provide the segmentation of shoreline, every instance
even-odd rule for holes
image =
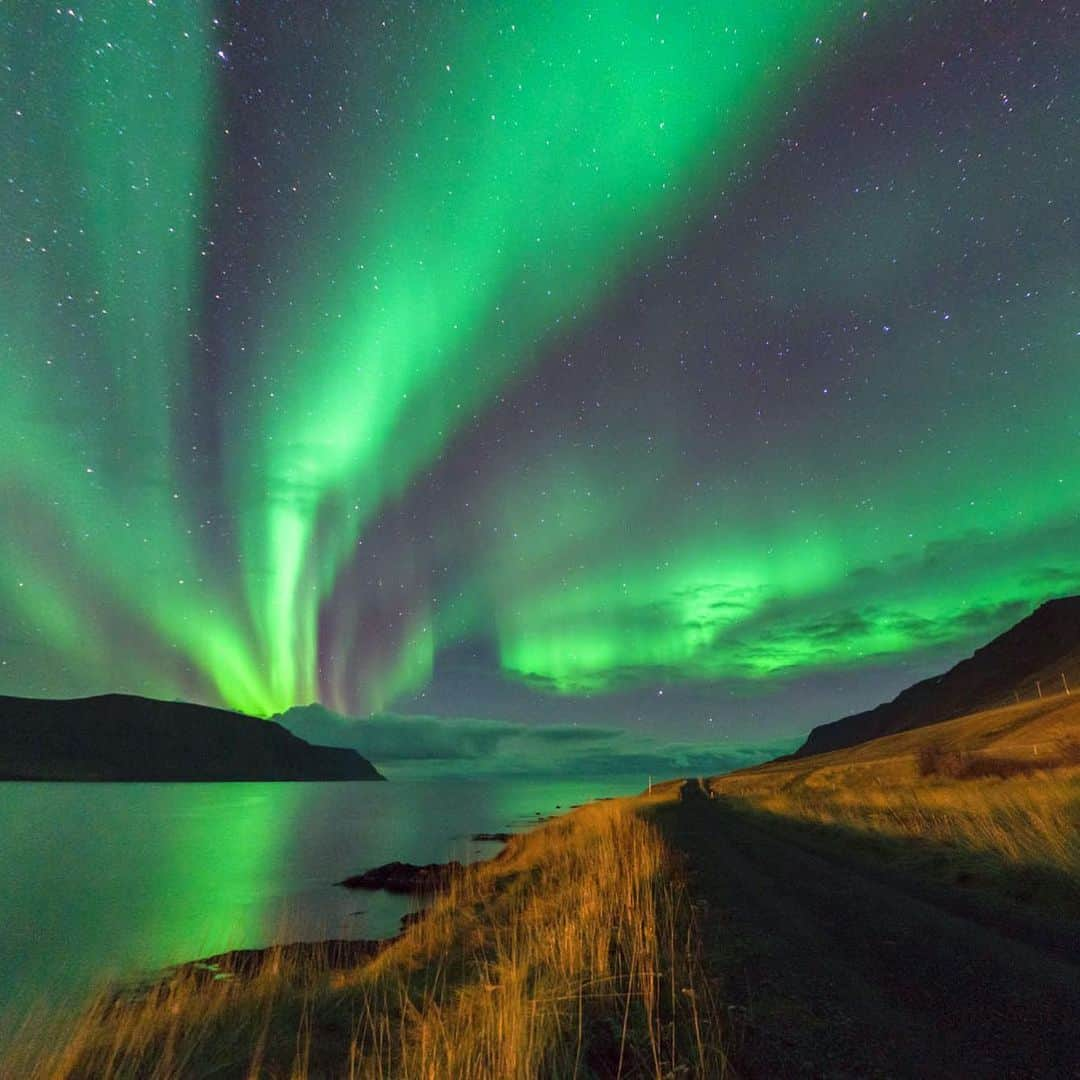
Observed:
[[[251,980],[276,967],[306,967],[326,973],[355,969],[399,942],[410,928],[423,920],[438,897],[447,891],[451,884],[467,878],[481,867],[497,862],[504,856],[512,838],[527,835],[536,827],[562,815],[549,814],[532,821],[520,832],[505,831],[476,833],[470,836],[470,842],[499,844],[499,850],[490,856],[464,863],[454,860],[421,866],[391,862],[335,882],[333,886],[358,891],[384,892],[396,896],[411,896],[421,903],[419,907],[401,915],[397,933],[377,938],[349,938],[333,937],[271,943],[263,946],[233,949],[176,963],[128,979],[120,978],[107,985],[104,992],[116,1003],[136,1001],[154,992],[165,993],[179,979],[191,979],[197,986]],[[419,873],[414,888],[398,888],[360,883],[367,875],[377,875],[390,868],[405,868]],[[578,804],[563,812],[567,814],[586,804]],[[610,801],[612,797],[599,797],[592,802]],[[437,884],[427,887],[433,879]]]
[[[366,1054],[376,1070],[438,1059],[434,1075],[469,1075],[467,1062],[503,1053],[552,1055],[571,1072],[577,1055],[596,1056],[601,1076],[619,1053],[649,1058],[662,1047],[681,1060],[697,1051],[659,1038],[660,1019],[634,989],[668,968],[695,962],[681,954],[662,958],[669,937],[648,929],[658,917],[683,919],[687,909],[670,906],[659,835],[639,814],[640,796],[613,798],[601,795],[575,808],[567,799],[553,815],[514,814],[517,833],[468,833],[474,843],[501,843],[451,877],[428,905],[401,918],[399,931],[383,938],[327,936],[210,953],[109,981],[74,1016],[54,1019],[49,1037],[44,1020],[23,1031],[3,1060],[28,1078],[92,1074],[117,1060],[142,1061],[178,1052],[224,1075],[249,1075],[238,1062],[273,1064],[298,1075],[337,1075],[342,1061]],[[573,1011],[580,1006],[596,1019],[584,1027],[578,1048],[554,1032],[577,1030]],[[630,1034],[619,1035],[628,1001],[641,1020]],[[504,1021],[508,1010],[516,1017],[511,1042]],[[532,974],[523,982],[514,973],[522,963]],[[691,1017],[686,1014],[678,1029],[690,1033]],[[689,999],[675,1002],[680,1010],[694,1007]],[[442,1031],[434,1043],[423,1032]]]

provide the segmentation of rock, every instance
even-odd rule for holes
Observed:
[[[481,832],[472,834],[471,840],[481,842],[499,842],[504,843],[509,841],[511,837],[517,834],[510,832]]]
[[[321,970],[337,970],[354,968],[381,952],[392,939],[380,940],[358,939],[334,939],[314,942],[297,942],[257,949],[241,949],[215,955],[189,964],[189,968],[203,971],[214,977],[255,977],[268,965],[294,967],[308,966]]]
[[[424,919],[427,913],[427,909],[416,910],[409,912],[402,916],[399,923],[401,932],[405,931],[410,927],[418,923]]]
[[[208,989],[216,985],[256,978],[266,970],[289,970],[302,979],[317,979],[327,972],[356,969],[398,939],[394,937],[382,940],[348,939],[289,943],[263,948],[235,950],[180,964],[146,976],[124,981],[110,990],[107,1008],[123,1008],[152,997],[170,996],[179,990],[186,994],[190,985]]]
[[[447,888],[451,880],[462,873],[463,867],[459,861],[453,861],[443,864],[416,865],[394,861],[347,878],[336,884],[352,889],[381,889],[396,893],[431,893]]]

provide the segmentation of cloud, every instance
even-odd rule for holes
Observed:
[[[750,765],[792,750],[802,739],[785,739],[734,744],[723,738],[695,741],[664,741],[652,736],[613,726],[562,724],[528,726],[507,721],[400,714],[378,714],[362,719],[343,718],[317,704],[295,708],[275,719],[298,735],[318,744],[353,747],[378,765],[390,767],[390,775],[413,775],[460,772],[476,775],[481,773],[589,775],[639,773],[643,776],[711,775]]]
[[[576,744],[583,743],[604,743],[621,737],[624,733],[618,728],[586,727],[575,725],[561,725],[557,726],[527,729],[529,739],[542,743]],[[519,727],[515,732],[520,736],[524,730]]]
[[[1034,569],[1021,580],[1024,585],[1042,590],[1047,589],[1054,589],[1063,594],[1074,594],[1080,591],[1080,573],[1074,568],[1065,568],[1053,566],[1045,566]]]
[[[343,717],[317,704],[294,708],[274,718],[294,733],[315,744],[353,747],[373,760],[384,762],[415,759],[440,760],[477,759],[496,752],[501,741],[516,734],[518,729],[506,722],[479,718],[460,718],[451,722],[439,717],[418,715],[377,714],[361,719]]]
[[[601,700],[636,690],[697,683],[742,687],[741,696],[755,696],[811,673],[842,672],[889,663],[900,667],[932,657],[946,667],[1025,616],[1044,599],[1080,590],[1080,570],[1074,562],[1080,541],[1080,518],[1069,516],[1012,532],[971,530],[853,568],[815,589],[793,593],[762,585],[737,589],[719,581],[678,590],[662,599],[635,603],[631,595],[589,614],[576,612],[564,626],[553,620],[550,639],[557,645],[564,634],[564,653],[573,653],[574,636],[583,626],[607,643],[606,660],[563,672],[507,670],[502,674],[535,693]]]
[[[809,670],[839,669],[877,663],[884,659],[948,649],[957,654],[981,644],[1028,614],[1044,599],[1080,590],[1080,572],[1060,556],[1073,550],[1080,537],[1080,522],[1070,517],[1009,536],[977,531],[930,543],[918,555],[901,555],[886,563],[855,568],[833,586],[797,597],[777,596],[761,604],[751,616],[720,630],[711,643],[711,655],[725,656],[731,668],[725,674],[784,679]],[[1046,553],[1046,564],[1023,575],[1015,571],[1033,551]]]

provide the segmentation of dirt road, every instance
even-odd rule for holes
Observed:
[[[734,1017],[732,1065],[743,1077],[1080,1077],[1080,939],[1072,934],[1080,927],[1046,926],[964,911],[965,903],[865,861],[815,847],[797,827],[751,815],[722,799],[711,799],[695,781],[686,783],[680,801],[658,819],[674,847],[687,856],[692,893],[700,907],[707,962]]]

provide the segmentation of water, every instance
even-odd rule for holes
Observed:
[[[381,937],[393,934],[412,901],[380,892],[351,892],[332,884],[348,875],[394,859],[419,863],[491,856],[498,846],[469,841],[471,833],[512,830],[543,814],[597,797],[641,791],[644,777],[559,780],[434,779],[373,783],[94,784],[0,783],[0,1015],[11,1021],[36,1002],[59,1005],[83,999],[92,986],[108,978],[125,978],[228,949],[331,937]]]

